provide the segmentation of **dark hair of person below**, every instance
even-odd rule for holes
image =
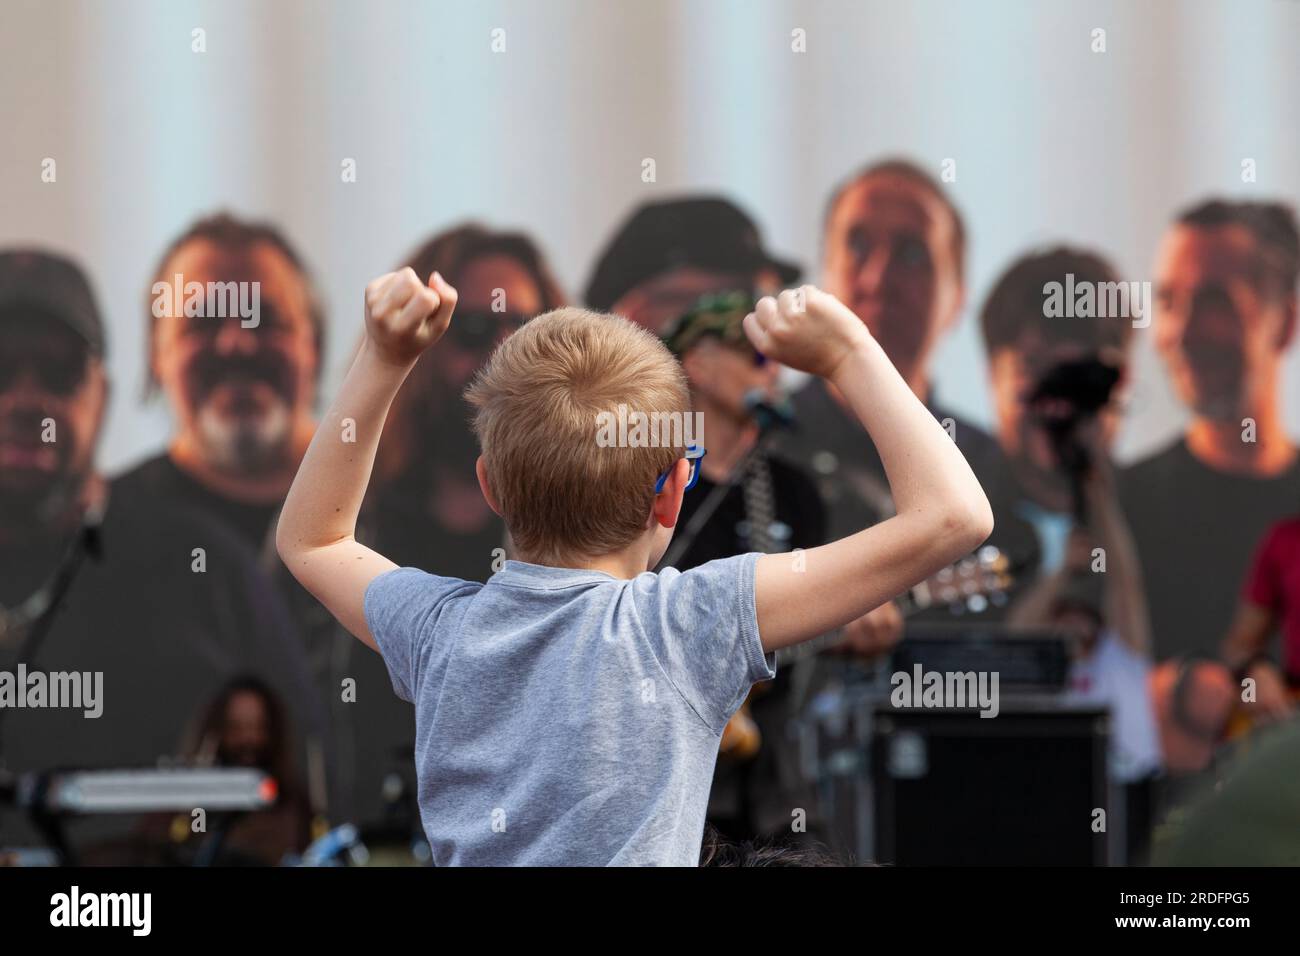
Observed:
[[[712,825],[706,824],[699,863],[700,867],[840,867],[846,865],[820,843],[786,844],[775,841],[749,840],[738,842],[730,842]]]

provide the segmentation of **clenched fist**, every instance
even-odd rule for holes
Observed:
[[[407,365],[415,361],[421,353],[437,342],[447,330],[457,301],[457,292],[436,271],[431,275],[426,286],[410,267],[379,277],[367,285],[365,293],[367,337],[380,357],[397,365]]]
[[[903,636],[904,622],[902,613],[895,603],[889,602],[850,622],[842,628],[843,639],[831,649],[833,653],[849,655],[866,660],[878,658],[893,650]]]
[[[862,344],[871,340],[864,323],[834,296],[811,285],[805,285],[796,290],[785,290],[777,298],[763,297],[744,321],[744,328],[751,342],[761,354],[785,365],[824,377],[830,377],[843,359]]]

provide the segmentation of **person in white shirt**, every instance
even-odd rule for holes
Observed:
[[[1066,697],[1073,703],[1107,706],[1111,713],[1111,747],[1109,760],[1112,779],[1127,784],[1150,777],[1161,768],[1160,742],[1148,683],[1152,665],[1149,657],[1127,644],[1115,628],[1106,626],[1100,610],[1100,575],[1075,571],[1054,603],[1050,621],[1054,628],[1065,633],[1070,640],[1072,658],[1067,680]]]

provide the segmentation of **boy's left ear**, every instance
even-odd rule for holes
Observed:
[[[688,460],[681,458],[676,462],[663,486],[663,490],[655,496],[652,508],[652,521],[667,529],[675,527],[680,511],[686,485],[689,481],[691,466]]]
[[[483,457],[480,455],[476,460],[475,469],[480,488],[485,500],[489,505],[493,512],[503,518],[501,510],[494,497],[490,487]]]

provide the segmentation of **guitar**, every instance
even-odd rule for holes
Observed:
[[[980,613],[988,607],[1003,602],[1014,581],[1009,560],[997,547],[986,545],[973,554],[927,578],[894,600],[905,619],[935,607],[947,607],[953,614]],[[758,753],[762,744],[761,733],[750,712],[750,701],[763,685],[756,685],[725,727],[721,739],[719,755],[738,760],[750,759]],[[778,665],[793,663],[821,652],[843,640],[841,630],[837,629],[827,634],[777,652]]]

